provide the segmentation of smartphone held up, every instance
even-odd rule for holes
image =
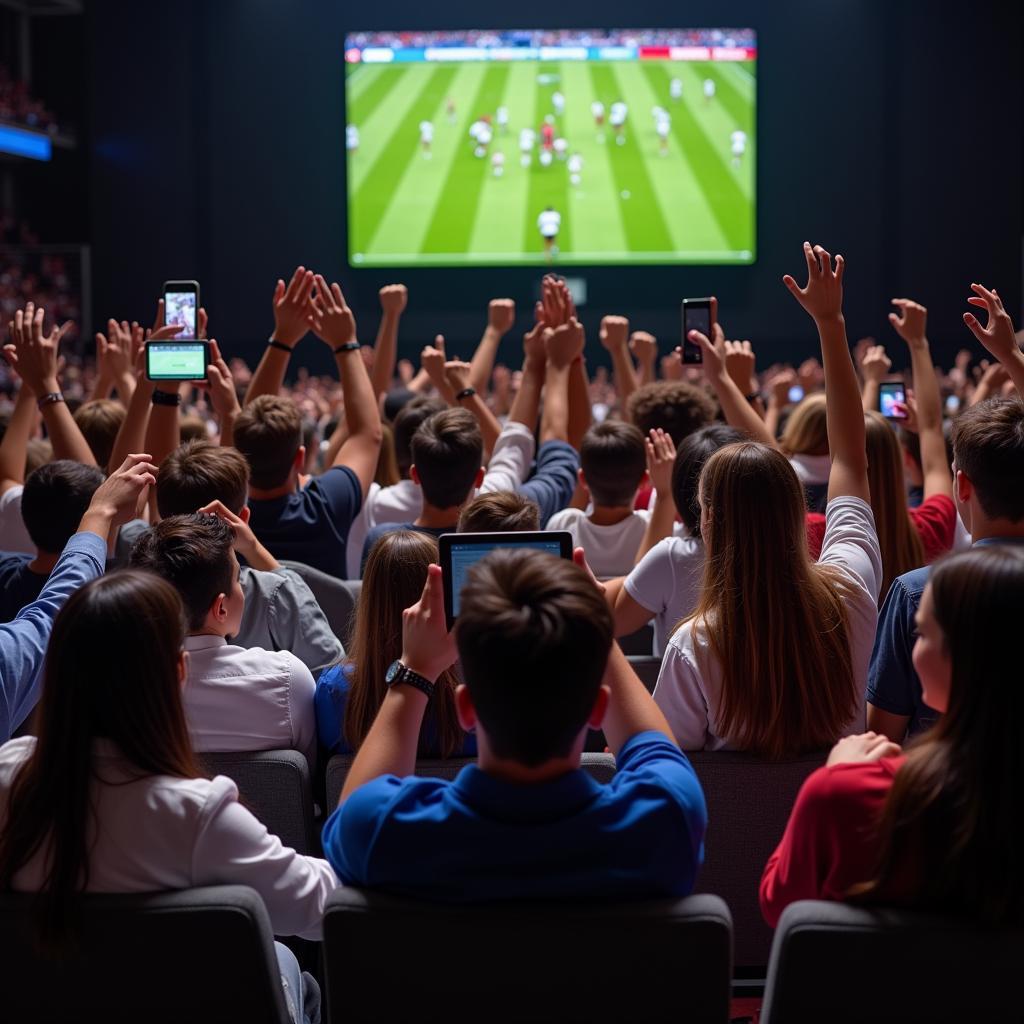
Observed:
[[[714,308],[714,300],[708,296],[703,298],[682,299],[682,363],[687,364],[701,364],[703,360],[702,351],[698,342],[691,340],[690,332],[696,330],[709,339],[713,338]]]

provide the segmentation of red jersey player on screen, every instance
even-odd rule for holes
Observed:
[[[544,149],[551,150],[553,146],[554,136],[554,126],[550,123],[544,123],[541,130],[542,136],[542,145]]]

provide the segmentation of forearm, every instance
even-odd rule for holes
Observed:
[[[656,499],[650,513],[646,529],[634,560],[634,564],[638,563],[657,543],[672,535],[677,510],[671,494],[664,494],[659,490],[656,494]]]
[[[656,376],[655,371],[655,363],[651,360],[643,360],[639,362],[639,373],[638,378],[640,387],[654,381]]]
[[[153,405],[149,414],[143,450],[149,453],[153,464],[159,467],[167,456],[180,445],[180,426],[179,405]],[[164,388],[158,388],[166,393],[174,393]]]
[[[879,409],[879,402],[880,386],[878,381],[871,379],[865,378],[863,384],[861,391],[861,402],[863,412],[871,412]]]
[[[833,461],[856,467],[863,467],[866,474],[866,458],[864,413],[856,376],[847,341],[844,318],[841,314],[835,318],[817,322],[821,346],[826,388],[826,412],[829,449]]]
[[[735,428],[748,435],[751,439],[773,447],[777,444],[774,434],[769,431],[765,421],[751,408],[750,404],[735,382],[726,372],[709,379],[716,393],[727,423]]]
[[[113,378],[107,374],[100,374],[96,377],[90,401],[93,401],[110,397],[114,389],[114,382]]]
[[[255,544],[244,551],[240,551],[250,568],[261,571],[273,571],[280,568],[280,564],[268,550],[257,540]]]
[[[234,432],[237,415],[240,410],[236,410],[235,412],[222,418],[220,425],[220,444],[224,447],[229,447],[233,446]]]
[[[106,469],[109,474],[122,465],[129,454],[146,451],[145,442],[151,405],[151,389],[140,383],[135,389],[130,400],[125,418],[120,427],[112,449],[110,461]]]
[[[774,438],[778,438],[779,434],[779,424],[783,408],[773,399],[769,400],[764,420],[766,431]]]
[[[604,732],[612,752],[616,755],[632,736],[644,731],[659,731],[675,744],[674,735],[664,715],[635,673],[618,644],[613,642],[604,679],[610,690],[609,704],[603,725]]]
[[[388,774],[404,777],[414,774],[419,735],[427,703],[427,696],[410,685],[399,685],[388,690],[375,719],[361,746],[347,777],[341,796],[341,803],[356,789],[375,778]]]
[[[544,405],[541,423],[540,444],[553,440],[568,440],[568,390],[570,367],[559,367],[548,361],[545,380]]]
[[[624,407],[629,397],[638,387],[636,374],[629,351],[625,345],[614,347],[611,352],[613,367],[615,388],[622,406]]]
[[[430,387],[431,383],[430,377],[425,370],[421,369],[408,385],[408,389],[414,392],[419,393],[425,391]]]
[[[1011,354],[1011,357],[1003,364],[1007,371],[1011,380],[1016,388],[1019,395],[1024,397],[1024,354],[1018,351]]]
[[[381,433],[378,401],[373,389],[362,358],[358,350],[335,353],[336,364],[342,386],[345,418],[349,438],[374,435],[378,436],[378,444]]]
[[[50,402],[43,407],[43,419],[52,444],[55,460],[68,459],[85,465],[96,466],[96,460],[65,402]]]
[[[383,313],[375,344],[371,383],[375,397],[385,393],[389,390],[394,376],[397,353],[397,341],[400,317],[397,313]]]
[[[257,397],[264,394],[277,395],[282,387],[291,356],[291,351],[285,351],[268,344],[250,382],[243,404],[248,405]]]
[[[489,325],[485,330],[471,360],[469,375],[469,384],[482,394],[487,391],[501,338],[501,334]]]
[[[35,417],[35,395],[23,384],[18,392],[10,418],[0,446],[0,480],[19,484],[24,482],[27,445],[32,433]]]
[[[127,373],[118,378],[115,378],[114,385],[115,392],[123,405],[127,407],[132,399],[136,386],[135,378],[132,373]]]
[[[478,424],[482,435],[484,451],[487,456],[493,452],[495,444],[501,432],[501,426],[497,419],[484,402],[478,392],[461,400],[457,399],[455,404],[464,408],[471,412]]]
[[[516,395],[507,420],[524,424],[529,430],[534,431],[537,427],[537,421],[539,412],[541,392],[546,365],[543,361],[535,362],[528,359],[524,362],[520,387]]]
[[[584,436],[592,424],[592,412],[586,366],[584,359],[581,355],[573,364],[570,375],[569,390],[569,415],[568,442],[579,451]]]

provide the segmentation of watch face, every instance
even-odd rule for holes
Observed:
[[[386,683],[391,684],[397,678],[403,667],[400,661],[396,660],[387,668],[385,679]]]

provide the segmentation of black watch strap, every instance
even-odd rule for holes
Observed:
[[[181,396],[179,392],[167,392],[159,390],[154,390],[151,399],[153,405],[173,407],[171,406],[180,406],[181,402]]]
[[[476,388],[470,386],[463,389],[456,394],[455,398],[460,401],[465,398],[471,397],[477,394]]]
[[[354,351],[358,350],[362,347],[360,342],[356,341],[350,341],[334,348],[334,353],[337,354],[345,352]]]
[[[399,684],[407,684],[421,691],[430,700],[434,695],[437,685],[428,679],[405,666],[399,659],[390,665],[385,676],[388,687],[392,687]]]
[[[290,353],[293,352],[293,346],[289,346],[274,339],[269,339],[267,345],[271,348]]]
[[[37,408],[40,410],[49,405],[64,402],[65,398],[61,392],[51,392],[40,396],[37,400]]]

